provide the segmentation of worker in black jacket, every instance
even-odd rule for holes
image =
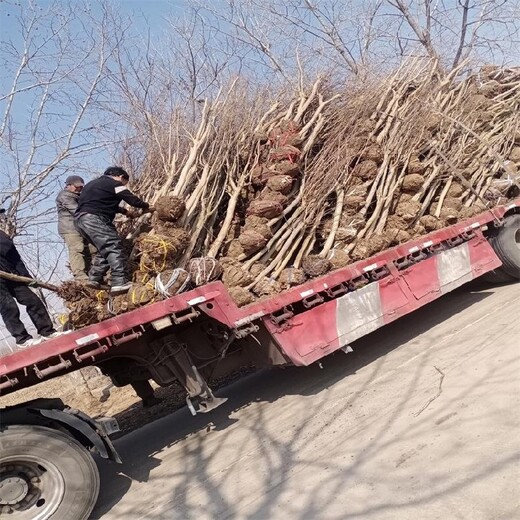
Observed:
[[[20,319],[20,314],[17,302],[26,307],[27,313],[40,335],[44,338],[51,338],[58,335],[55,329],[44,304],[38,297],[26,284],[5,279],[0,277],[0,314],[8,331],[15,339],[18,347],[25,348],[37,343],[27,331]],[[5,210],[0,210],[0,270],[9,273],[27,277],[31,277],[14,244],[11,236],[9,224],[5,217]]]
[[[119,204],[123,201],[134,207],[149,210],[149,205],[133,194],[126,187],[129,180],[129,175],[122,167],[109,167],[102,176],[86,184],[80,195],[75,216],[75,224],[77,228],[87,240],[95,246],[98,252],[92,262],[89,274],[90,285],[94,287],[100,286],[107,272],[111,269],[111,294],[120,294],[128,291],[131,286],[129,274],[127,268],[127,257],[124,251],[121,239],[113,223],[116,213],[127,213]]]

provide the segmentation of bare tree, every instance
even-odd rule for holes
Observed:
[[[44,226],[52,214],[54,201],[51,195],[57,190],[59,178],[68,172],[82,170],[87,155],[95,153],[108,144],[100,132],[107,123],[100,115],[99,109],[108,92],[108,66],[124,35],[124,27],[113,25],[118,23],[108,8],[101,5],[100,14],[91,12],[87,4],[55,2],[44,7],[31,0],[28,4],[6,2],[4,8],[10,11],[19,31],[17,35],[4,34],[1,49],[5,78],[11,78],[0,93],[0,148],[4,164],[0,185],[0,202],[7,210],[9,217],[17,223],[19,233],[30,232],[31,226]]]
[[[515,57],[520,28],[519,3],[506,0],[458,0],[454,2],[442,0],[386,0],[390,10],[384,15],[390,22],[392,29],[388,35],[389,42],[393,39],[398,45],[400,53],[404,56],[422,49],[428,57],[438,60],[446,70],[455,69],[463,60],[470,58],[479,61],[491,61],[495,63],[506,63]]]

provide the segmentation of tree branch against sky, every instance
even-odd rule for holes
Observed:
[[[57,2],[29,2],[21,4],[5,2],[3,7],[11,21],[19,27],[18,35],[3,41],[0,56],[4,72],[0,93],[0,146],[3,162],[3,170],[0,182],[0,202],[8,211],[11,218],[16,220],[20,232],[47,210],[49,194],[57,188],[57,181],[69,172],[82,170],[86,158],[103,149],[108,143],[102,140],[100,131],[106,123],[98,109],[108,95],[107,66],[124,35],[124,30],[113,31],[116,20],[105,6],[95,17],[86,4]]]

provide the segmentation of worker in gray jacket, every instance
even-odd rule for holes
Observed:
[[[88,281],[88,272],[90,267],[92,254],[96,251],[79,232],[74,223],[74,215],[78,206],[79,197],[84,185],[84,181],[80,176],[72,175],[65,180],[65,187],[58,195],[56,199],[56,203],[58,215],[58,233],[63,239],[67,247],[70,269],[75,279],[79,281]]]

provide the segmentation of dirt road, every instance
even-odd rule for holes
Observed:
[[[92,518],[108,520],[154,519],[158,520],[221,519],[443,519],[486,520],[520,518],[520,435],[520,285],[495,288],[463,288],[418,312],[356,343],[352,354],[338,353],[317,366],[260,372],[219,392],[230,400],[212,414],[193,417],[184,409],[117,440],[117,446],[125,462],[122,467],[102,465],[105,477],[98,505]]]

